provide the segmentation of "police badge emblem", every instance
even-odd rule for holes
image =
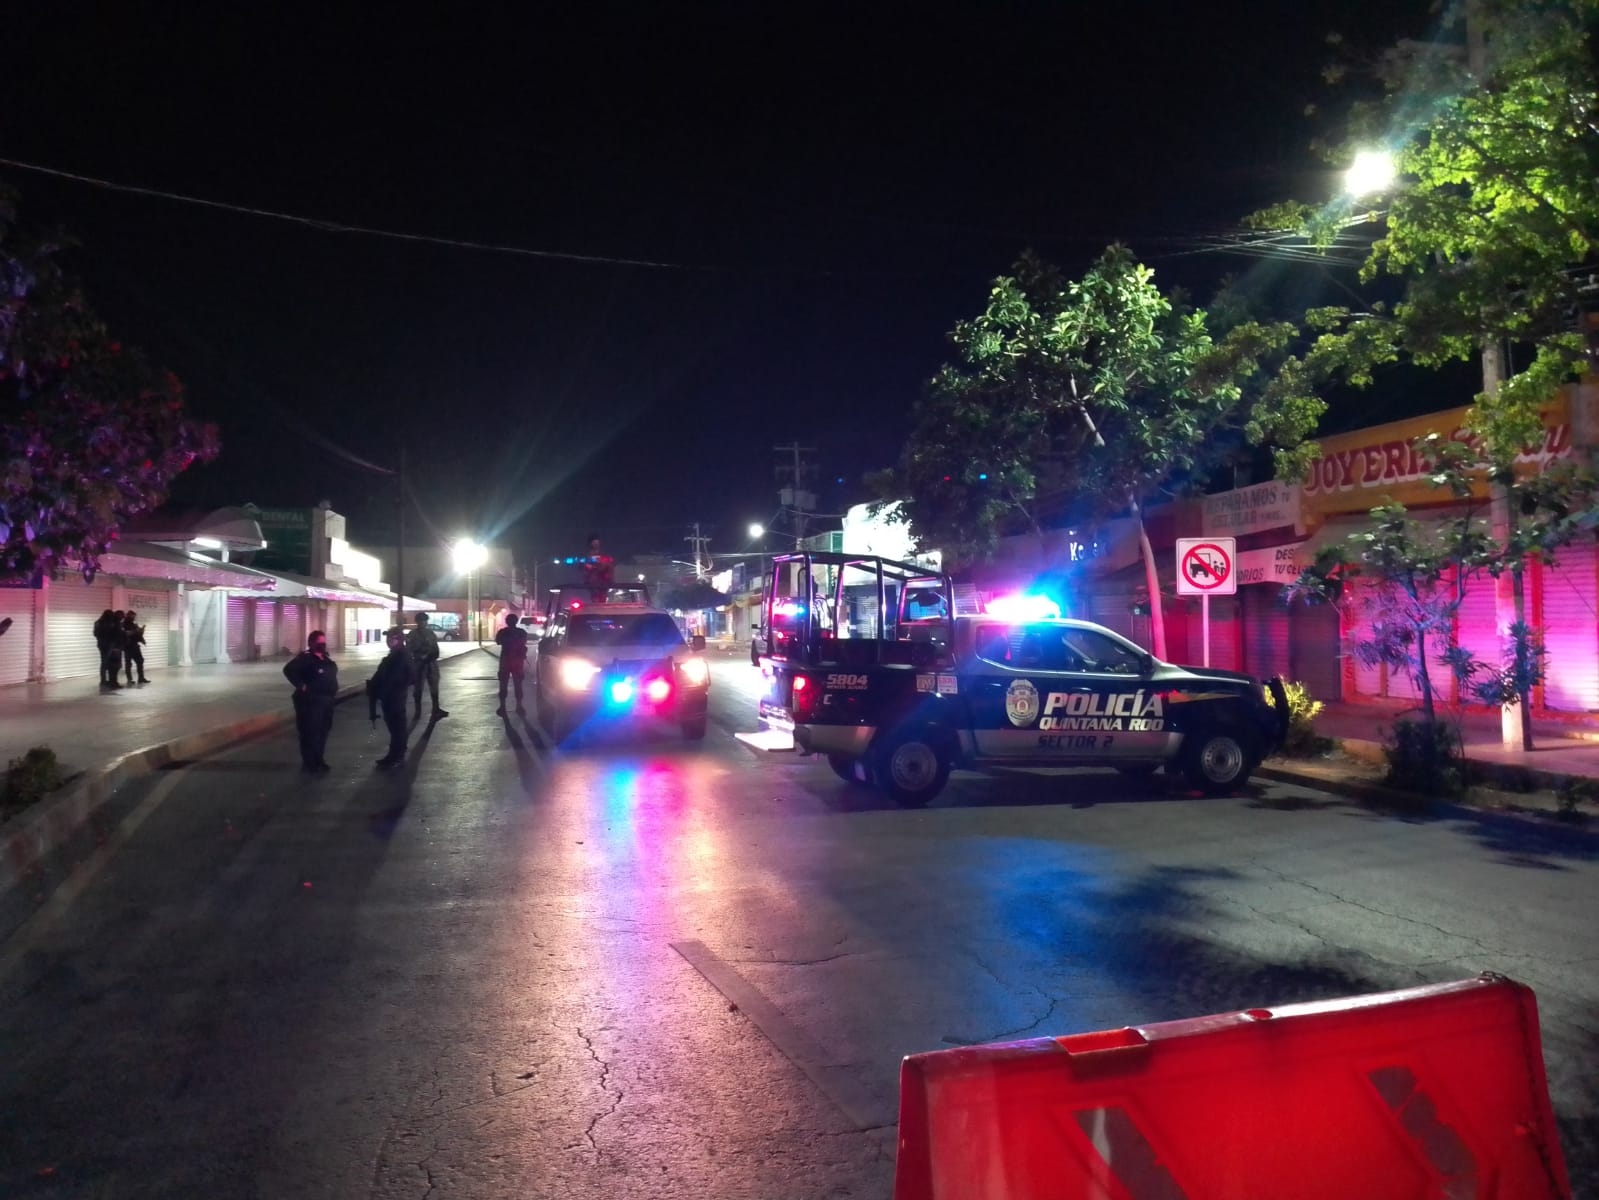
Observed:
[[[1027,679],[1017,679],[1010,684],[1005,697],[1007,717],[1014,726],[1025,727],[1032,725],[1039,715],[1039,694],[1035,686]]]

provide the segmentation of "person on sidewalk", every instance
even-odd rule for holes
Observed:
[[[420,717],[423,685],[427,684],[432,703],[431,719],[437,720],[450,714],[439,705],[439,665],[440,651],[436,632],[429,626],[427,612],[418,612],[415,617],[415,625],[405,640],[415,666],[414,698],[416,716]]]
[[[145,643],[145,626],[136,623],[136,611],[130,610],[125,614],[123,630],[123,659],[127,685],[132,686],[135,681],[135,668],[137,668],[137,683],[147,685],[142,647]]]
[[[524,681],[529,639],[527,631],[520,627],[520,617],[512,612],[505,618],[505,627],[497,631],[495,640],[500,650],[498,677],[499,706],[496,711],[496,716],[505,717],[508,683],[514,680],[514,687],[517,713],[524,713]]]
[[[387,768],[403,764],[407,753],[408,725],[406,718],[406,700],[415,683],[416,671],[411,655],[406,646],[406,633],[400,626],[387,630],[386,641],[389,651],[366,686],[370,719],[375,725],[380,709],[390,736],[388,753],[374,764],[379,768]]]
[[[93,632],[100,658],[100,687],[117,689],[122,686],[119,680],[121,667],[122,613],[107,609],[94,623]]]
[[[293,700],[303,771],[322,772],[330,769],[324,758],[326,744],[331,730],[334,706],[338,692],[337,665],[327,654],[327,640],[324,631],[316,630],[308,636],[308,648],[285,664],[282,672],[294,688]]]

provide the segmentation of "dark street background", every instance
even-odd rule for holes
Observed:
[[[32,4],[6,14],[7,69],[0,76],[0,156],[121,184],[350,226],[579,257],[586,261],[338,232],[0,167],[33,224],[65,226],[81,243],[71,259],[112,328],[184,378],[196,412],[222,425],[224,457],[179,479],[178,504],[309,504],[326,498],[373,542],[392,522],[392,502],[375,479],[320,445],[319,437],[383,465],[409,445],[422,506],[438,531],[476,530],[543,553],[600,528],[614,550],[680,549],[688,521],[705,522],[717,551],[744,549],[744,525],[775,510],[775,444],[815,445],[820,510],[863,499],[861,473],[894,461],[919,389],[943,359],[952,323],[982,309],[989,283],[1029,246],[1075,273],[1118,238],[1202,301],[1229,272],[1269,285],[1280,303],[1347,297],[1320,267],[1214,253],[1215,240],[1247,212],[1285,196],[1327,197],[1335,183],[1308,145],[1321,126],[1304,107],[1340,103],[1318,80],[1331,30],[1371,47],[1432,28],[1425,1],[1191,4],[1137,2],[1108,6],[1030,4],[786,10],[732,5],[493,6],[416,20],[337,6],[248,9]],[[1380,396],[1344,397],[1329,424],[1345,428],[1392,416],[1396,401],[1423,412],[1463,401],[1413,379]]]

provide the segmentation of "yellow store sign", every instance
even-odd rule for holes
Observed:
[[[1414,443],[1432,433],[1469,446],[1478,439],[1464,427],[1469,408],[1462,408],[1317,439],[1322,454],[1309,470],[1301,491],[1304,516],[1364,512],[1388,500],[1411,506],[1440,503],[1450,498],[1429,481]],[[1570,394],[1564,391],[1543,410],[1545,429],[1543,441],[1517,457],[1518,470],[1532,474],[1571,454]],[[1473,493],[1485,498],[1487,494],[1486,481],[1479,480]]]

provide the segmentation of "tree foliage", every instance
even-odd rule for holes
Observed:
[[[1029,255],[993,285],[983,314],[957,323],[950,337],[958,359],[940,369],[914,413],[913,431],[896,468],[878,477],[880,491],[903,502],[903,512],[920,545],[936,545],[958,560],[981,557],[1004,535],[1042,531],[1048,523],[1069,519],[1090,521],[1125,510],[1160,489],[1179,490],[1228,457],[1251,447],[1277,448],[1278,468],[1289,474],[1300,472],[1313,449],[1303,443],[1322,411],[1322,403],[1284,369],[1267,389],[1250,389],[1267,359],[1281,365],[1296,331],[1291,325],[1242,322],[1218,339],[1212,332],[1205,312],[1160,291],[1151,272],[1124,247],[1113,246],[1077,281],[1068,281],[1057,269]]]
[[[1387,276],[1403,285],[1399,301],[1358,310],[1329,308],[1318,313],[1330,366],[1345,356],[1356,384],[1375,362],[1410,361],[1427,368],[1467,359],[1486,346],[1513,342],[1529,348],[1500,386],[1477,397],[1473,420],[1491,460],[1504,463],[1542,434],[1538,408],[1587,366],[1587,342],[1576,325],[1599,233],[1599,94],[1588,30],[1599,9],[1599,0],[1475,0],[1450,7],[1436,40],[1402,41],[1377,57],[1365,75],[1379,86],[1381,98],[1352,105],[1344,134],[1327,149],[1333,162],[1348,162],[1362,147],[1387,146],[1394,156],[1398,182],[1383,197],[1339,197],[1321,205],[1287,201],[1248,219],[1256,229],[1297,230],[1325,248],[1354,226],[1377,226],[1360,271],[1366,283]],[[1357,211],[1358,204],[1376,199],[1387,207],[1371,212]]]
[[[14,197],[0,190],[0,578],[26,578],[42,571],[53,576],[69,566],[91,580],[123,522],[162,503],[174,478],[198,458],[211,459],[217,452],[216,431],[184,416],[183,389],[175,375],[153,368],[140,352],[113,339],[58,263],[62,239],[27,238],[16,226]]]

